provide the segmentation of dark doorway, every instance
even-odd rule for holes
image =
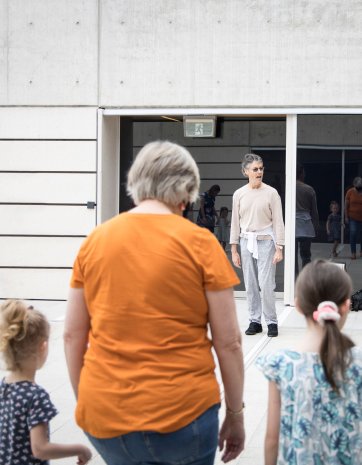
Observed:
[[[178,116],[168,115],[173,120],[166,120],[162,117],[154,118],[138,117],[133,119],[131,132],[133,139],[133,158],[145,144],[153,140],[164,139],[181,144],[189,150],[197,163],[200,171],[201,181],[200,193],[208,190],[212,185],[217,184],[222,188],[216,199],[215,207],[219,211],[221,207],[228,207],[230,220],[231,214],[233,193],[248,181],[241,175],[241,160],[243,155],[249,152],[259,153],[263,158],[265,166],[265,182],[276,188],[281,197],[284,208],[285,186],[285,118],[254,118],[217,116],[217,129],[215,138],[184,138],[182,117]],[[276,285],[276,291],[282,292],[284,288],[284,266],[283,262],[277,266]],[[189,215],[190,220],[196,222],[199,205],[195,203],[193,211]],[[242,272],[236,269],[242,284],[235,289],[238,291],[244,291]],[[231,261],[230,247],[228,244],[225,250]],[[126,139],[126,147],[125,154],[129,154],[129,141]],[[128,159],[120,166],[125,167],[129,165]],[[121,179],[125,180],[125,172],[121,173]],[[126,206],[127,202],[123,200],[122,205]]]

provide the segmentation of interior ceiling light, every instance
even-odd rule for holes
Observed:
[[[180,120],[172,117],[166,116],[161,116],[161,118],[166,119],[172,121],[179,122],[183,122]]]

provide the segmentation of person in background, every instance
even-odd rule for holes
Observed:
[[[360,249],[360,257],[362,257],[362,235],[361,237],[362,229],[362,177],[355,177],[353,181],[353,187],[348,190],[345,197],[345,223],[349,225],[350,237],[351,259],[355,260],[357,256],[357,251],[356,247],[357,243],[361,244]]]
[[[263,182],[264,167],[262,158],[256,154],[245,154],[242,163],[242,172],[248,179],[248,183],[233,193],[233,200],[230,237],[232,260],[235,267],[242,267],[247,297],[250,323],[244,334],[253,335],[262,332],[261,317],[263,313],[268,329],[268,337],[278,337],[278,329],[274,290],[275,286],[275,274],[276,264],[283,259],[284,229],[281,200],[277,190]],[[238,242],[240,246],[240,256],[237,250]]]
[[[50,326],[46,318],[43,314],[22,302],[15,300],[7,300],[0,307],[0,352],[5,363],[8,374],[0,381],[0,465],[47,465],[49,460],[70,457],[78,457],[78,465],[85,465],[91,458],[92,454],[88,447],[81,444],[62,444],[50,442],[49,437],[49,423],[58,413],[50,399],[49,394],[35,382],[36,373],[45,364],[48,354],[48,347]]]
[[[213,185],[209,190],[200,195],[200,207],[197,219],[197,224],[202,227],[206,228],[210,230],[214,234],[215,222],[218,218],[218,216],[215,207],[215,200],[216,196],[220,193],[220,185]]]
[[[349,274],[329,261],[315,260],[302,269],[296,282],[296,291],[295,304],[297,311],[305,317],[307,326],[304,337],[297,347],[278,351],[264,355],[257,359],[256,364],[262,371],[269,382],[269,395],[265,444],[265,465],[326,465],[345,464],[356,465],[361,463],[362,425],[362,351],[345,335],[341,331],[349,313],[352,285]]]
[[[333,243],[332,252],[332,257],[338,257],[338,246],[340,245],[341,237],[341,224],[342,226],[341,216],[339,213],[339,204],[335,201],[330,201],[330,213],[327,219],[326,226],[326,230],[329,241]]]
[[[228,208],[224,206],[220,208],[220,215],[218,220],[217,223],[219,227],[217,232],[217,236],[219,241],[225,251],[226,245],[229,241],[229,225],[230,223],[228,219],[228,212],[229,212]]]
[[[185,209],[182,214],[183,217],[188,219],[193,222],[193,210],[194,204],[189,202],[188,202],[185,207]]]
[[[196,162],[185,148],[167,141],[155,141],[144,146],[138,154],[128,174],[127,190],[137,207],[117,216],[96,228],[83,243],[74,264],[66,316],[64,337],[66,357],[70,379],[77,399],[76,420],[108,465],[153,463],[164,464],[213,465],[217,443],[223,451],[222,460],[226,462],[236,458],[244,448],[243,393],[243,361],[240,336],[232,287],[240,282],[214,234],[182,217],[187,202],[194,202],[198,196],[200,179]],[[218,438],[218,417],[220,395],[212,349],[213,347],[219,362],[225,394],[226,408],[225,416]]]
[[[317,206],[315,190],[309,185],[304,182],[305,176],[305,172],[304,167],[298,163],[296,175],[297,176],[296,187],[296,214],[295,237],[295,276],[297,276],[299,272],[298,255],[298,248],[302,262],[302,268],[311,261],[311,246],[312,240],[316,235],[318,229],[319,217]]]

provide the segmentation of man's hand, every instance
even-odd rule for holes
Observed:
[[[282,249],[281,249],[277,247],[273,258],[273,264],[275,264],[283,260],[283,253]]]

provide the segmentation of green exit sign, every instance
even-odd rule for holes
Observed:
[[[194,117],[184,116],[184,137],[199,138],[211,138],[215,137],[216,133],[216,116],[204,117]]]

